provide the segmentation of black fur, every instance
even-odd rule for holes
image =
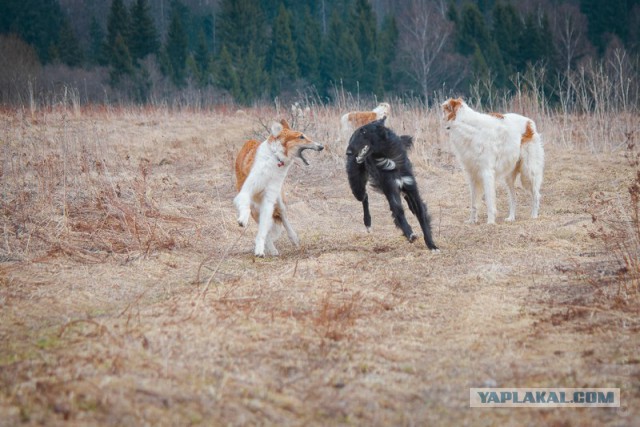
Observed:
[[[384,124],[386,117],[361,127],[354,132],[350,139],[347,151],[347,162],[346,166],[349,182],[352,192],[356,199],[362,202],[364,214],[364,223],[368,230],[371,225],[371,219],[366,188],[367,182],[376,190],[382,193],[387,197],[395,224],[410,242],[415,241],[417,237],[413,232],[405,217],[400,196],[404,197],[412,213],[417,217],[423,232],[426,245],[429,249],[436,250],[437,248],[432,238],[430,220],[426,206],[420,197],[416,181],[412,171],[412,165],[406,152],[412,147],[413,142],[411,136],[398,136]],[[403,182],[401,187],[397,182]]]

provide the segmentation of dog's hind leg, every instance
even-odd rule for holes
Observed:
[[[420,197],[417,187],[411,186],[405,186],[405,192],[404,197],[411,211],[417,218],[420,224],[423,234],[426,246],[433,251],[437,251],[438,249],[433,240],[431,226],[431,220],[426,206]]]
[[[287,209],[283,199],[280,196],[277,202],[278,209],[280,213],[280,217],[283,225],[291,242],[293,243],[296,248],[299,247],[299,239],[296,233],[292,227],[288,219]]]
[[[400,228],[405,236],[410,242],[413,242],[418,238],[413,232],[411,227],[408,223],[405,216],[400,197],[400,193],[396,183],[393,181],[387,181],[381,185],[384,193],[387,198],[394,220],[395,225]]]
[[[274,244],[276,240],[280,237],[282,231],[283,225],[278,221],[274,221],[271,229],[267,235],[265,242],[265,253],[275,256],[280,255]]]
[[[509,216],[504,220],[510,222],[515,221],[516,211],[516,205],[515,182],[516,178],[519,172],[519,165],[513,172],[507,176],[505,180],[507,188],[508,197],[509,205]]]

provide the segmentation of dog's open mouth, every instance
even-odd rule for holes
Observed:
[[[305,157],[303,156],[303,152],[306,150],[322,151],[325,148],[321,145],[317,146],[308,146],[302,147],[298,150],[297,155],[302,161],[305,165],[309,166],[309,163]]]

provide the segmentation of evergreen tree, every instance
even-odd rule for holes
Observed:
[[[515,8],[510,4],[506,4],[497,3],[493,11],[493,38],[497,44],[504,62],[507,74],[511,74],[517,70],[520,52],[520,42],[522,30],[522,23]]]
[[[122,81],[125,76],[134,76],[134,69],[131,56],[123,36],[118,32],[112,51],[112,54],[110,60],[110,82],[111,86],[118,86]]]
[[[83,53],[77,38],[71,27],[69,21],[65,18],[61,26],[57,46],[58,55],[60,60],[65,64],[72,67],[76,67],[81,65],[83,61]]]
[[[105,35],[102,28],[94,16],[91,21],[90,28],[90,35],[89,58],[90,63],[96,65],[107,65],[107,60],[104,49],[105,43]]]
[[[240,95],[241,95],[240,82],[238,75],[233,64],[232,58],[226,46],[223,46],[219,59],[219,65],[217,66],[216,79],[218,86],[228,91],[234,99],[239,99]]]
[[[334,10],[330,18],[328,32],[322,47],[320,70],[321,91],[326,95],[332,84],[340,83],[340,72],[339,68],[341,65],[337,53],[340,48],[345,30],[343,26],[338,12]]]
[[[378,50],[381,63],[380,78],[383,82],[383,90],[392,90],[396,83],[393,73],[392,65],[397,55],[397,48],[399,33],[394,15],[387,15],[383,21],[378,39]],[[381,79],[383,75],[385,79]]]
[[[211,71],[210,68],[210,56],[207,44],[204,30],[201,30],[198,37],[198,41],[194,57],[195,76],[199,86],[204,87],[209,83]]]
[[[293,43],[291,21],[290,15],[282,3],[280,3],[279,12],[273,24],[272,35],[271,49],[268,56],[270,63],[270,72],[274,90],[276,94],[286,85],[292,83],[299,76],[295,47]]]
[[[377,40],[377,21],[374,13],[368,0],[356,0],[352,14],[351,21],[352,19],[351,27],[353,30],[353,37],[360,53],[362,64],[358,67],[362,69],[362,73],[358,78],[360,82],[360,90],[366,92],[375,92],[381,95],[382,88],[381,87],[382,82],[380,74],[381,66],[382,65],[377,55],[377,48],[376,44]]]
[[[581,0],[581,10],[587,17],[589,21],[588,32],[589,37],[593,44],[602,53],[605,49],[608,42],[608,36],[613,33],[620,38],[623,42],[627,42],[627,38],[629,30],[629,19],[631,8],[633,1],[627,0]]]
[[[121,52],[117,52],[117,49],[122,50],[122,46],[117,46],[118,43],[123,44],[127,49],[128,56],[131,56],[129,49],[130,19],[128,12],[122,0],[113,0],[111,6],[108,16],[107,25],[107,42],[106,50],[110,65],[120,60],[120,58],[114,58],[114,56],[123,54]],[[122,40],[120,42],[116,42],[119,36]]]
[[[476,45],[482,50],[486,50],[489,46],[491,41],[489,33],[484,19],[480,11],[477,6],[471,3],[465,3],[462,9],[457,28],[457,50],[462,54],[466,56],[471,55],[475,53]]]
[[[188,51],[188,42],[187,35],[183,27],[182,16],[180,12],[180,2],[175,0],[172,5],[171,19],[167,35],[165,50],[169,68],[169,74],[174,85],[180,88],[186,84],[186,66]]]
[[[129,47],[133,60],[138,60],[143,58],[150,54],[157,53],[159,49],[159,41],[157,32],[151,16],[150,8],[147,0],[137,0],[132,5],[130,14],[131,18],[130,37]]]
[[[227,50],[231,64],[238,78],[238,96],[233,97],[243,103],[250,103],[264,92],[265,87],[268,76],[264,70],[268,44],[263,42],[267,38],[264,16],[259,2],[251,0],[222,0],[217,21],[218,34],[221,41],[221,45]],[[221,61],[221,67],[226,68],[225,61]],[[258,69],[251,68],[257,66],[262,67]],[[220,85],[229,90],[231,88]]]
[[[296,28],[297,51],[298,66],[302,77],[312,84],[319,85],[320,73],[321,32],[319,22],[312,17],[310,10],[307,5],[304,11],[303,17],[300,25]]]
[[[0,5],[0,33],[16,33],[26,42],[34,47],[40,60],[44,64],[58,57],[57,49],[59,37],[61,33],[61,29],[65,16],[57,0],[1,0]]]

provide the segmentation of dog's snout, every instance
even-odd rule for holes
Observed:
[[[317,152],[318,151],[322,151],[324,150],[324,146],[322,144],[318,144]]]

